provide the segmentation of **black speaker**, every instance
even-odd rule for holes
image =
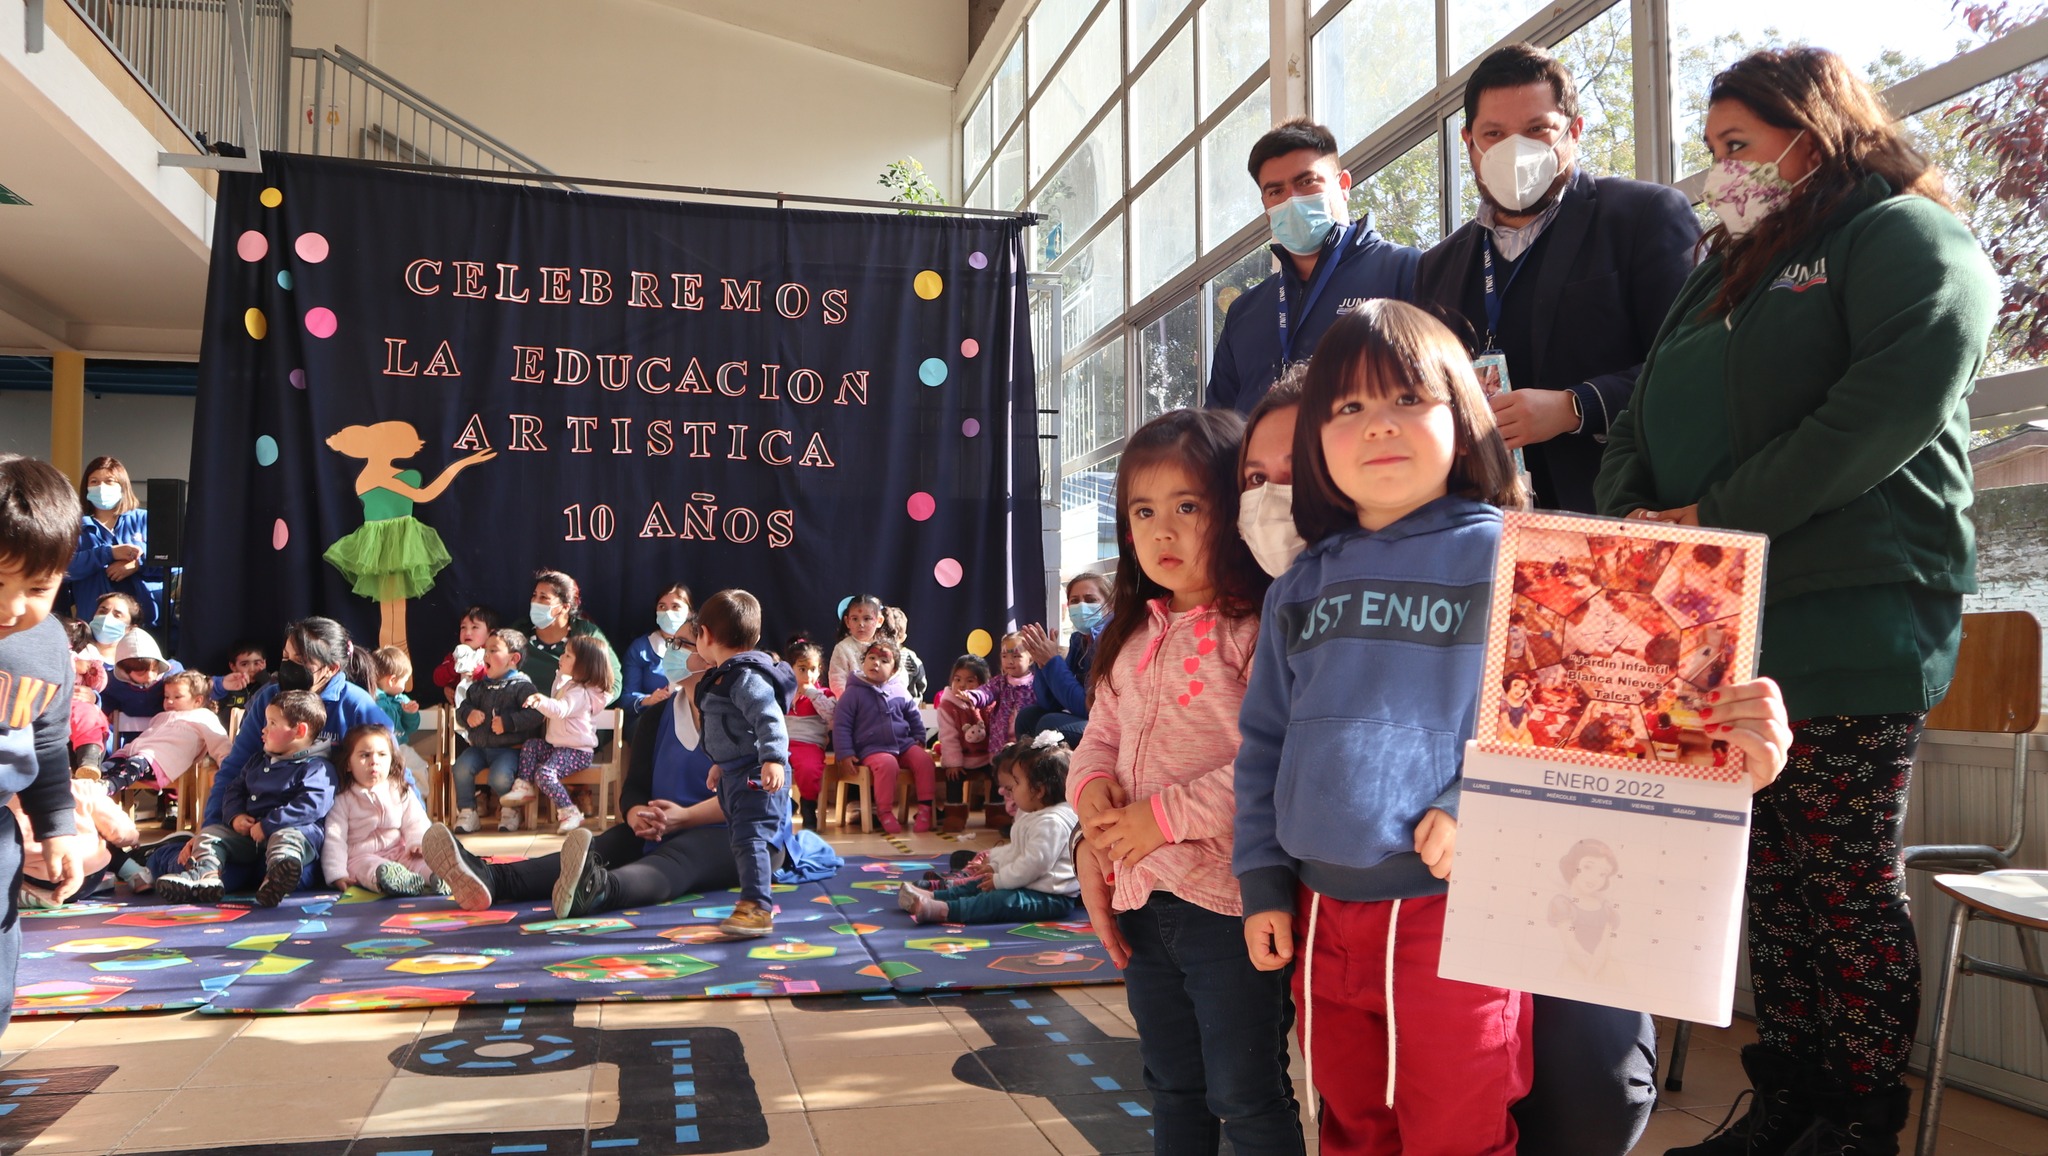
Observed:
[[[146,507],[148,514],[148,532],[144,565],[151,567],[181,567],[184,549],[187,483],[181,479],[152,479],[144,481]]]

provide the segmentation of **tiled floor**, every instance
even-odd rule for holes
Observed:
[[[14,1104],[0,1099],[0,1154],[183,1151],[270,1156],[461,1156],[511,1152],[589,1156],[700,1151],[975,1156],[1133,1151],[1147,1145],[1131,1018],[1120,986],[1098,985],[931,1002],[862,999],[693,1001],[529,1009],[523,1024],[507,1023],[505,1008],[243,1018],[178,1013],[22,1020],[7,1029],[0,1098],[30,1087]],[[1695,1031],[1684,1092],[1667,1094],[1637,1151],[1653,1153],[1706,1136],[1744,1085],[1734,1050],[1755,1037],[1748,1024]],[[1942,1156],[2048,1156],[2048,1121],[1959,1093],[1945,1107]],[[453,1078],[427,1063],[456,1047],[509,1058],[528,1050],[510,1026],[576,1051],[561,1069]],[[487,837],[491,853],[546,852],[554,838]],[[904,854],[877,836],[845,840],[849,853]],[[915,836],[918,852],[957,846]],[[1039,1038],[1058,1028],[1056,1048]]]

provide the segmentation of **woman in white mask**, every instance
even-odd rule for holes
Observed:
[[[1261,568],[1274,578],[1284,573],[1306,546],[1293,521],[1292,469],[1294,438],[1307,363],[1302,362],[1278,379],[1249,415],[1241,450],[1239,474],[1242,494],[1238,520],[1239,531]]]
[[[1898,859],[1911,764],[1927,712],[1943,695],[1955,669],[1963,594],[1975,590],[1967,395],[1982,365],[2001,294],[1988,260],[1950,208],[1940,173],[1917,153],[1859,73],[1824,49],[1755,52],[1714,78],[1704,134],[1714,158],[1704,197],[1721,222],[1705,236],[1706,256],[1670,310],[1625,414],[1614,424],[1596,490],[1602,513],[1768,533],[1771,550],[1759,673],[1781,684],[1794,725],[1793,754],[1779,781],[1756,795],[1751,837],[1748,934],[1759,1040],[1741,1058],[1757,1094],[1749,1114],[1685,1153],[1894,1153],[1910,1100],[1902,1080],[1918,1015],[1920,972]]]
[[[618,704],[625,709],[629,732],[641,711],[662,703],[671,693],[671,682],[663,673],[664,657],[678,648],[680,632],[691,616],[694,601],[687,586],[677,583],[666,588],[657,598],[654,611],[655,629],[631,642],[624,656],[624,685]]]
[[[132,624],[152,628],[160,615],[162,592],[161,571],[144,572],[143,559],[148,543],[148,516],[134,492],[127,468],[119,459],[103,455],[89,462],[80,488],[82,520],[78,545],[65,577],[72,604],[67,612],[81,619],[91,618],[102,597],[110,592],[122,592],[134,599],[139,609]]]

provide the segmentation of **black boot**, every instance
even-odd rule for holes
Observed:
[[[1788,1152],[1793,1156],[1897,1156],[1899,1149],[1898,1137],[1905,1124],[1910,1107],[1911,1091],[1902,1084],[1864,1095],[1831,1094],[1817,1097],[1817,1118],[1808,1131]]]
[[[802,827],[807,830],[816,831],[818,827],[818,805],[815,799],[806,798],[801,801],[800,808],[800,816]]]
[[[310,846],[304,835],[295,829],[285,828],[271,834],[265,842],[265,874],[255,894],[256,905],[263,907],[275,907],[287,896],[297,889],[304,874],[304,865],[310,853]]]
[[[222,856],[218,840],[211,836],[203,834],[198,836],[193,855],[185,870],[160,877],[155,884],[156,893],[170,903],[184,905],[218,905],[224,896],[221,876]]]
[[[1812,1070],[1804,1062],[1757,1044],[1741,1048],[1741,1061],[1754,1090],[1747,1113],[1739,1119],[1725,1119],[1717,1131],[1699,1144],[1666,1150],[1665,1156],[1788,1156],[1794,1143],[1810,1130],[1816,1117]],[[1742,1102],[1739,1097],[1729,1117]]]

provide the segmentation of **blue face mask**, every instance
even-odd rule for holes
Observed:
[[[657,610],[655,617],[657,627],[662,634],[673,636],[681,627],[687,619],[686,612],[674,610]]]
[[[108,483],[90,487],[87,491],[87,497],[94,507],[102,511],[113,510],[122,500],[122,487]]]
[[[94,639],[102,645],[114,644],[124,637],[128,629],[125,624],[105,614],[100,614],[91,619],[88,625]]]
[[[554,621],[554,606],[533,602],[529,608],[529,614],[530,620],[536,629],[544,628]]]
[[[1077,602],[1068,607],[1069,620],[1075,630],[1087,634],[1094,634],[1106,617],[1105,610],[1101,603]]]
[[[664,678],[671,683],[679,682],[690,674],[689,665],[690,652],[680,649],[671,649],[661,659],[661,670]]]
[[[1331,212],[1328,197],[1322,193],[1313,193],[1288,200],[1268,211],[1269,224],[1274,241],[1291,253],[1301,256],[1310,256],[1319,252],[1327,237],[1340,221]]]

